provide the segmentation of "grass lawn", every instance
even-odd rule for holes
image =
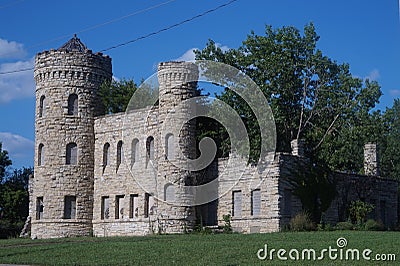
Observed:
[[[139,237],[122,237],[92,238],[88,237],[44,240],[16,239],[0,240],[0,264],[61,265],[339,265],[398,265],[400,261],[400,232],[333,231],[331,232],[292,232],[244,235],[240,234],[216,234],[202,235],[198,234],[178,235],[166,235]],[[330,260],[328,253],[324,253],[324,261],[314,261],[304,260],[294,261],[290,259],[288,254],[291,248],[299,250],[301,260],[301,253],[303,249],[316,249],[316,257],[320,256],[322,249],[338,248],[336,241],[340,236],[347,239],[347,246],[341,249],[344,255],[347,249],[360,249],[360,261],[340,259]],[[280,261],[275,251],[272,259],[258,260],[256,252],[264,247],[266,243],[269,249],[284,249],[288,252],[282,255],[288,257],[288,261]],[[395,254],[396,261],[385,262],[369,261],[363,260],[361,252],[365,249],[372,249],[370,256],[373,260],[376,254]]]

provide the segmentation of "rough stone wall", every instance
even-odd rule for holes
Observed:
[[[271,163],[258,169],[265,169],[260,172],[255,166],[247,166],[239,180],[233,180],[229,177],[243,170],[239,167],[241,158],[237,157],[232,158],[235,162],[236,167],[230,168],[220,176],[219,186],[220,196],[218,203],[218,223],[221,227],[224,224],[223,215],[229,214],[233,215],[231,223],[234,231],[246,233],[267,232],[275,232],[281,230],[295,214],[301,210],[301,202],[294,196],[285,198],[287,191],[291,191],[292,187],[282,165],[290,163],[287,155],[278,152]],[[233,200],[233,192],[241,191],[242,197],[242,209],[240,218],[232,214]],[[252,191],[260,189],[261,199],[260,215],[252,215]],[[227,159],[223,159],[218,162],[218,169],[226,169]],[[285,205],[289,206],[291,212],[287,212],[288,209]]]
[[[364,147],[364,171],[365,175],[375,176],[379,176],[380,175],[379,170],[379,162],[378,153],[377,148],[378,150],[377,144],[373,143],[366,143]]]
[[[333,172],[329,177],[334,184],[337,193],[330,206],[324,213],[324,222],[334,225],[338,222],[347,220],[348,218],[346,211],[352,201],[361,200],[373,204],[375,207],[374,211],[368,217],[380,221],[389,228],[393,228],[398,220],[397,207],[398,209],[398,181],[391,179],[381,178],[375,175],[362,175]],[[285,206],[285,190],[292,191],[294,188],[290,181],[296,178],[299,169],[307,169],[307,166],[310,162],[308,158],[291,154],[279,154],[280,168],[279,183],[283,186],[280,190],[281,199],[279,208],[282,214],[280,222],[282,227],[289,223],[290,219],[303,209],[300,200],[292,195],[291,196],[292,205],[290,214],[284,212]],[[365,153],[366,158],[371,157],[376,158],[376,149],[371,149],[374,151]],[[367,162],[372,163],[374,166],[365,166],[378,171],[374,161],[367,160]]]
[[[189,171],[183,170],[175,165],[184,160],[183,156],[193,157],[195,149],[195,130],[193,121],[185,124],[190,114],[190,105],[180,105],[182,101],[193,96],[195,91],[195,84],[187,83],[198,78],[197,68],[193,64],[182,62],[160,63],[158,75],[159,83],[159,102],[158,106],[117,114],[97,118],[95,122],[95,163],[94,215],[93,226],[94,234],[98,236],[113,235],[140,235],[158,232],[173,233],[180,233],[190,229],[193,225],[194,209],[182,205],[191,203],[192,198],[186,193],[184,185],[191,177]],[[167,134],[173,133],[163,124],[167,119],[167,115],[172,115],[172,125],[181,125],[179,133],[174,135],[174,151],[182,150],[182,156],[175,152],[176,158],[167,158],[166,141]],[[110,197],[110,215],[108,219],[101,216],[103,197]],[[165,185],[174,185],[175,202],[165,202]],[[103,166],[103,153],[105,142],[110,144],[110,160],[107,166]],[[134,139],[138,140],[139,150],[139,160],[132,164],[132,158],[133,154],[132,143]],[[117,145],[119,141],[123,141],[123,159],[117,171]],[[149,160],[147,142],[150,136],[154,138],[154,161]],[[137,195],[134,218],[130,214],[130,195]],[[150,209],[153,209],[146,218],[146,192],[152,196]],[[115,213],[123,204],[123,214],[116,215]],[[117,196],[124,197],[117,203]]]
[[[390,179],[382,178],[375,176],[355,175],[340,173],[334,173],[334,177],[336,181],[336,187],[337,195],[330,207],[325,214],[326,220],[328,223],[335,224],[340,221],[346,221],[348,218],[346,211],[352,201],[361,200],[370,203],[374,206],[374,211],[367,217],[382,222],[387,228],[394,228],[398,219],[398,215],[397,211],[398,205],[398,181]]]
[[[149,193],[156,197],[160,197],[156,184],[155,173],[157,166],[154,161],[152,162],[148,160],[146,148],[146,141],[151,135],[156,139],[158,131],[158,108],[145,108],[136,111],[127,116],[123,113],[120,113],[97,118],[95,122],[95,132],[96,136],[95,145],[95,170],[93,218],[93,230],[95,236],[134,235],[142,235],[152,233],[152,230],[159,230],[154,224],[157,219],[157,201],[154,200],[152,205],[149,209],[153,207],[153,211],[146,218],[145,211],[145,193]],[[110,201],[110,207],[109,218],[102,217],[102,197],[109,197]],[[138,139],[139,156],[132,165],[132,140]],[[123,141],[123,155],[121,164],[117,169],[117,146],[119,141]],[[103,158],[104,146],[107,142],[110,144],[108,165],[104,165]],[[130,217],[130,195],[137,195],[137,199],[136,206],[134,206],[133,217]],[[116,211],[117,196],[123,196],[119,203],[120,208]],[[116,214],[122,207],[123,211],[116,219]],[[158,147],[155,145],[155,154],[159,153]]]
[[[188,170],[189,166],[186,162],[190,159],[195,159],[196,155],[196,135],[195,120],[190,118],[194,114],[193,105],[187,101],[195,95],[199,74],[197,65],[187,62],[164,62],[159,64],[157,73],[159,84],[159,124],[158,143],[159,151],[157,159],[158,163],[158,187],[163,189],[167,185],[172,186],[175,196],[174,202],[167,202],[164,197],[159,203],[159,208],[164,210],[161,215],[162,219],[182,221],[183,230],[187,230],[192,228],[194,224],[195,214],[194,210],[191,206],[194,201],[194,195],[184,185],[194,185],[194,176],[192,172]],[[174,136],[174,151],[173,158],[167,158],[166,141],[167,136],[172,133]]]
[[[34,76],[36,83],[36,113],[35,136],[35,171],[32,188],[30,216],[32,217],[32,237],[58,237],[90,234],[92,228],[93,192],[94,150],[94,133],[93,129],[94,117],[101,111],[97,91],[103,80],[111,78],[111,58],[98,54],[93,54],[89,51],[83,53],[51,50],[36,55]],[[76,196],[76,210],[74,219],[64,219],[64,204],[65,196]],[[77,143],[77,165],[66,165],[66,148],[68,143]],[[68,114],[68,99],[71,94],[76,94],[78,98],[78,109],[76,114]],[[38,197],[43,197],[43,217],[38,220],[36,201]],[[43,147],[43,156],[39,156],[39,147],[42,143]],[[44,95],[44,105],[42,108],[41,99]]]

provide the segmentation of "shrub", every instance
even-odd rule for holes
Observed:
[[[7,238],[13,238],[18,237],[24,225],[24,222],[17,222],[13,223],[9,221],[5,220],[0,220],[0,239]]]
[[[233,229],[232,231],[231,220],[231,215],[229,214],[225,214],[227,215],[223,215],[224,224],[223,228],[223,232],[226,233],[232,233]]]
[[[302,213],[299,213],[294,217],[290,220],[290,230],[293,231],[311,231],[315,229],[315,227],[308,213],[304,212],[300,212]]]
[[[385,230],[385,226],[380,222],[378,222],[372,219],[368,219],[365,223],[364,228],[365,230],[370,231],[381,231]]]
[[[358,200],[351,202],[351,204],[349,210],[350,217],[353,222],[358,224],[360,225],[364,223],[367,215],[368,214],[374,209],[374,206],[368,203]]]
[[[349,221],[345,221],[347,222],[338,222],[335,227],[336,230],[352,230],[354,229],[354,225]]]
[[[324,231],[333,231],[334,229],[334,227],[329,223],[327,223],[323,226],[322,226],[321,230]]]

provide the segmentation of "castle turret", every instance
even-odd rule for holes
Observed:
[[[194,221],[193,198],[189,186],[194,184],[194,177],[189,168],[187,163],[188,159],[195,159],[196,152],[195,121],[191,119],[193,106],[187,100],[195,96],[199,72],[196,64],[185,62],[163,62],[158,65],[159,95],[160,144],[158,163],[158,173],[159,187],[163,189],[162,193],[165,202],[160,206],[163,211],[163,218],[170,221],[169,232],[180,232],[191,227]]]
[[[60,48],[36,54],[34,76],[36,83],[35,155],[35,172],[31,190],[30,215],[32,219],[31,236],[39,238],[59,237],[89,235],[92,229],[93,205],[94,159],[94,117],[102,113],[98,90],[103,81],[112,78],[111,58],[100,53],[94,54],[75,36]]]

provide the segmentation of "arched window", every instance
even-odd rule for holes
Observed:
[[[137,162],[139,161],[139,141],[136,137],[132,142],[131,147],[131,164],[132,166]]]
[[[46,104],[45,96],[43,94],[40,98],[39,105],[39,117],[43,117],[45,116]]]
[[[151,136],[147,138],[146,144],[146,148],[147,156],[149,160],[154,160],[154,138]]]
[[[123,146],[123,142],[120,140],[117,144],[117,160],[116,169],[118,172],[118,169],[122,161]]]
[[[170,160],[172,160],[173,159],[175,155],[174,140],[174,135],[169,133],[169,134],[166,135],[165,142],[166,158]]]
[[[44,145],[41,143],[40,142],[38,149],[38,166],[40,166],[44,165]]]
[[[77,159],[78,151],[77,144],[75,143],[68,143],[66,149],[66,164],[69,165],[76,165],[77,163]]]
[[[166,184],[164,188],[164,200],[169,203],[171,203],[175,201],[175,190],[173,184]]]
[[[77,115],[78,113],[78,95],[76,94],[71,94],[68,99],[68,115]]]
[[[105,168],[109,163],[109,151],[110,145],[109,143],[105,143],[103,149],[103,168]]]

